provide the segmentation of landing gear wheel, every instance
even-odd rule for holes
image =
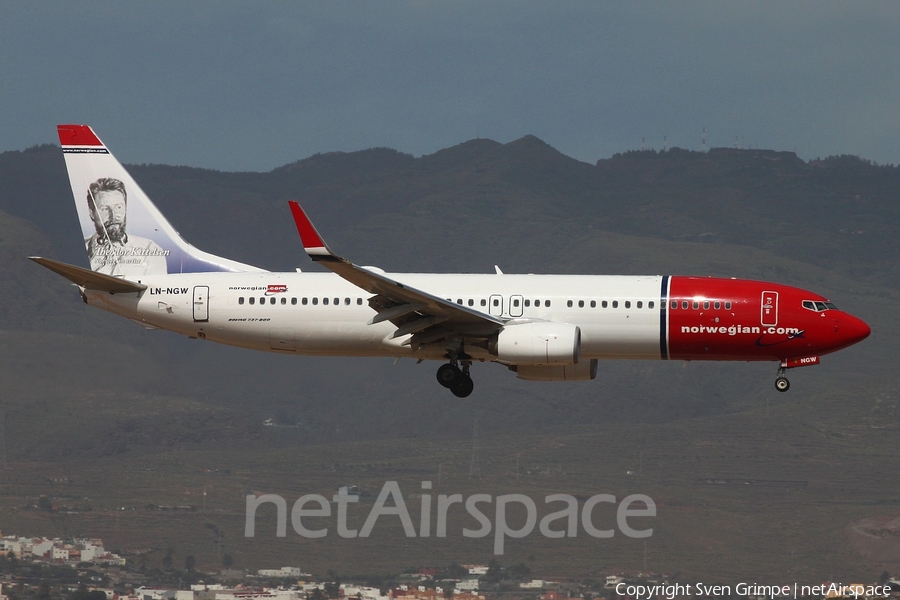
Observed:
[[[438,382],[445,388],[453,388],[463,376],[462,371],[454,364],[448,363],[443,365],[437,370],[436,377]]]
[[[790,384],[789,380],[783,376],[779,376],[775,381],[775,385],[776,389],[780,392],[785,392],[789,390]]]
[[[468,397],[472,392],[474,388],[474,382],[469,376],[461,373],[458,381],[450,388],[452,393],[456,396],[461,398]]]

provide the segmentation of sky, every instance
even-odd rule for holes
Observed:
[[[700,150],[705,127],[708,147],[737,146],[794,151],[805,159],[848,153],[882,164],[900,164],[900,8],[895,1],[611,2],[480,1],[234,2],[4,1],[0,20],[0,151],[21,150],[39,143],[56,143],[56,123],[88,123],[122,162],[185,165],[222,170],[265,171],[318,153],[388,147],[420,157],[480,136],[505,143],[532,133],[571,158],[592,162],[630,149],[674,147]]]

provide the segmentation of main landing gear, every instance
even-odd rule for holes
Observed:
[[[776,389],[780,392],[785,392],[789,390],[790,384],[789,380],[785,377],[785,367],[781,366],[778,371],[778,375],[775,381],[775,385]]]
[[[461,369],[459,363],[456,359],[452,359],[449,363],[442,365],[437,371],[436,376],[438,381],[442,386],[448,388],[456,396],[461,398],[468,397],[472,392],[474,388],[474,384],[469,373],[471,363],[470,359],[461,361],[462,365]]]

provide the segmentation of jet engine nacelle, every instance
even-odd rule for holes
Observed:
[[[584,381],[596,379],[598,367],[598,359],[582,360],[578,364],[570,365],[536,366],[532,365],[520,365],[513,367],[519,379],[539,381]]]
[[[496,342],[496,354],[500,362],[517,365],[573,365],[578,363],[580,353],[581,337],[580,328],[570,324],[541,321],[543,322],[529,322],[504,326],[499,333]]]

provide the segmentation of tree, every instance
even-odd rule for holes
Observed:
[[[234,565],[233,564],[233,558],[231,554],[227,553],[223,555],[222,559],[222,563],[223,567],[228,568],[229,568]]]
[[[100,590],[89,591],[85,585],[81,583],[76,591],[72,593],[70,600],[106,600],[106,594]]]
[[[170,547],[167,550],[166,554],[162,560],[162,564],[163,568],[168,570],[172,568],[174,553],[174,549]]]
[[[468,569],[458,564],[452,564],[439,572],[435,577],[437,579],[461,579],[468,575],[469,573]]]
[[[499,562],[496,559],[492,559],[489,564],[487,572],[482,578],[483,581],[487,583],[498,583],[502,579],[503,569]]]
[[[196,558],[192,555],[187,555],[184,562],[185,566],[185,570],[189,571],[193,571],[196,564]]]
[[[507,578],[519,581],[529,578],[531,574],[530,568],[523,563],[519,563],[519,564],[508,567],[505,570]]]
[[[331,581],[324,584],[324,593],[329,598],[336,599],[340,597],[340,578],[336,572],[332,570],[328,570],[328,577]]]

